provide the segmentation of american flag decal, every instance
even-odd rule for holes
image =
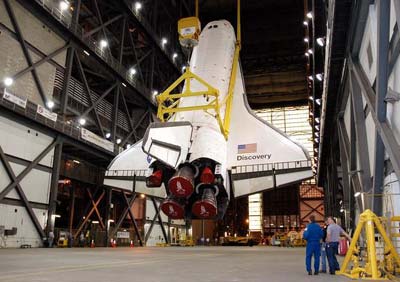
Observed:
[[[244,144],[238,145],[238,154],[253,153],[257,152],[257,143],[253,143],[251,144]]]

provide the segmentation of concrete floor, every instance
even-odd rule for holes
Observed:
[[[298,282],[307,281],[350,281],[344,277],[321,274],[317,276],[307,276],[304,267],[304,248],[291,249],[275,247],[176,247],[164,248],[130,248],[62,249],[0,249],[0,281],[42,281],[61,282],[65,281],[128,282],[138,281],[143,282],[190,282],[194,281],[209,282],[231,282],[244,281],[248,282],[267,281],[294,281]]]

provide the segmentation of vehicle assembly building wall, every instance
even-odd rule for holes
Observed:
[[[322,106],[326,115],[322,122],[323,140],[320,146],[321,156],[321,164],[333,159],[339,160],[338,169],[339,173],[335,176],[332,170],[323,165],[319,165],[319,183],[324,185],[328,191],[335,191],[333,185],[339,185],[343,193],[343,198],[337,198],[334,204],[340,208],[347,222],[357,223],[357,215],[366,209],[372,209],[375,213],[389,217],[400,214],[398,196],[400,192],[399,188],[400,166],[400,83],[398,79],[400,70],[399,55],[399,39],[400,5],[398,1],[377,1],[371,5],[366,1],[355,6],[353,12],[354,20],[350,29],[349,46],[342,72],[343,73],[339,93],[329,93],[330,84],[335,83],[330,79],[326,80],[323,100],[324,104],[335,95],[337,100],[337,110],[334,117],[327,114],[328,107],[335,107],[328,103]],[[326,127],[327,119],[331,119],[334,125],[330,128]],[[329,40],[335,44],[334,29]],[[329,136],[329,129],[335,137]],[[337,142],[329,142],[336,138]],[[324,143],[330,143],[329,148]],[[340,153],[340,159],[336,156]]]
[[[31,208],[41,229],[43,230],[47,221],[47,210],[49,201],[51,176],[53,163],[54,148],[51,148],[54,142],[54,138],[35,129],[21,124],[12,120],[0,114],[0,149],[1,154],[0,171],[0,226],[4,226],[4,233],[0,235],[1,239],[0,244],[3,247],[19,247],[24,244],[32,245],[32,247],[41,245],[41,238],[42,234],[39,233],[28,210]],[[24,177],[22,177],[18,185],[21,189],[11,184],[17,181],[9,174],[14,174],[14,178],[25,174],[28,171]],[[35,167],[29,170],[29,166],[38,159],[38,156],[47,151]],[[30,207],[27,207],[23,197],[27,200]]]

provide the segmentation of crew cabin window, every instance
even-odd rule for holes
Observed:
[[[218,25],[214,25],[213,28],[218,28]]]

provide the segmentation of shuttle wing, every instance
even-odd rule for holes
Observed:
[[[141,193],[158,197],[165,198],[167,194],[163,183],[161,188],[147,188],[146,183],[146,177],[149,173],[149,166],[156,160],[142,151],[142,140],[141,140],[115,157],[113,161],[110,164],[105,174],[104,184],[113,187],[115,187],[131,191],[134,189],[137,193]]]
[[[259,192],[270,188],[282,186],[301,181],[312,177],[311,160],[306,150],[300,145],[296,143],[281,131],[255,115],[249,107],[245,93],[244,84],[241,68],[238,68],[230,125],[230,132],[228,142],[228,159],[227,166],[231,171],[231,176],[234,194],[235,198]]]

